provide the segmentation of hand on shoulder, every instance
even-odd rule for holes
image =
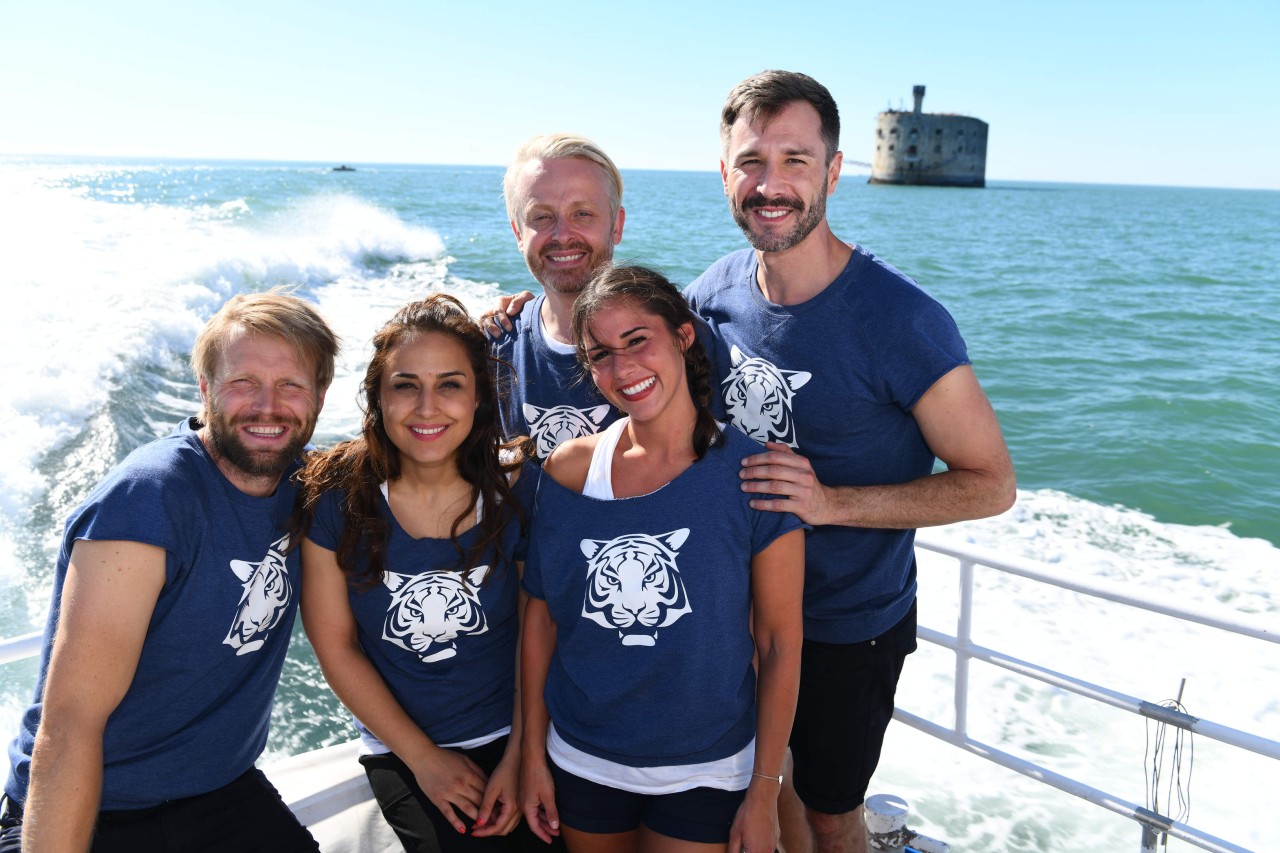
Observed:
[[[495,299],[492,305],[481,314],[477,321],[481,328],[491,340],[497,341],[515,328],[511,318],[517,317],[522,313],[524,306],[535,298],[532,292],[526,290],[515,294],[504,294]]]
[[[742,491],[749,493],[775,496],[768,498],[757,498],[750,501],[752,509],[779,512],[792,512],[807,524],[816,525],[832,523],[829,510],[830,494],[817,477],[808,458],[798,453],[788,445],[775,442],[767,442],[764,453],[755,454],[743,459],[740,474]]]

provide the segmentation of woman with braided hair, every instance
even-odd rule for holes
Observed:
[[[528,594],[522,642],[521,684],[524,733],[521,797],[528,824],[544,841],[562,833],[569,851],[773,851],[778,839],[777,796],[798,687],[804,525],[793,515],[752,510],[739,486],[740,460],[760,450],[754,440],[717,422],[710,412],[710,364],[696,333],[697,323],[678,290],[659,273],[642,267],[620,266],[603,268],[576,299],[572,323],[580,362],[604,396],[627,416],[600,433],[562,443],[548,458],[537,492],[524,588]]]

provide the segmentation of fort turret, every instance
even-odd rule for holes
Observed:
[[[987,122],[964,115],[923,112],[924,84],[913,86],[913,111],[889,110],[880,113],[877,122],[875,151],[870,183],[976,187],[984,187],[988,129]]]

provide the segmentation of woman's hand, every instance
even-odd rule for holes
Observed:
[[[524,816],[531,830],[541,839],[549,845],[554,837],[560,835],[558,814],[554,799],[554,786],[549,769],[545,761],[537,762],[526,760],[521,770],[521,799]]]
[[[458,817],[459,812],[474,820],[479,816],[489,779],[480,768],[464,755],[450,750],[433,746],[417,761],[406,761],[412,770],[417,784],[450,824],[461,834],[466,834],[466,824]]]
[[[780,786],[773,780],[754,778],[732,824],[728,853],[772,853],[777,847],[780,836],[777,802]]]
[[[521,816],[519,796],[520,764],[518,752],[508,749],[492,774],[485,789],[482,803],[472,833],[474,837],[504,836],[510,833],[519,823]]]

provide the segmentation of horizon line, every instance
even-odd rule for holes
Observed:
[[[73,153],[40,153],[0,150],[0,159],[21,158],[53,160],[117,160],[121,161],[285,165],[313,166],[333,170],[340,166],[354,166],[446,167],[506,170],[506,164],[494,164],[451,162],[438,162],[432,163],[389,160],[332,160],[260,158],[177,155],[136,155]],[[987,182],[1058,184],[1077,186],[1098,186],[1181,189],[1207,189],[1270,192],[1280,191],[1280,187],[1252,187],[1197,184],[1143,183],[1124,183],[1035,178],[1004,178],[987,176]],[[618,167],[621,172],[674,172],[694,174],[719,174],[717,169],[633,167]],[[841,175],[870,176],[870,169],[860,165],[853,168],[842,168]],[[891,184],[878,184],[877,186],[908,186]],[[958,189],[982,189],[969,187],[962,187]],[[944,189],[957,189],[953,187],[936,187]]]

